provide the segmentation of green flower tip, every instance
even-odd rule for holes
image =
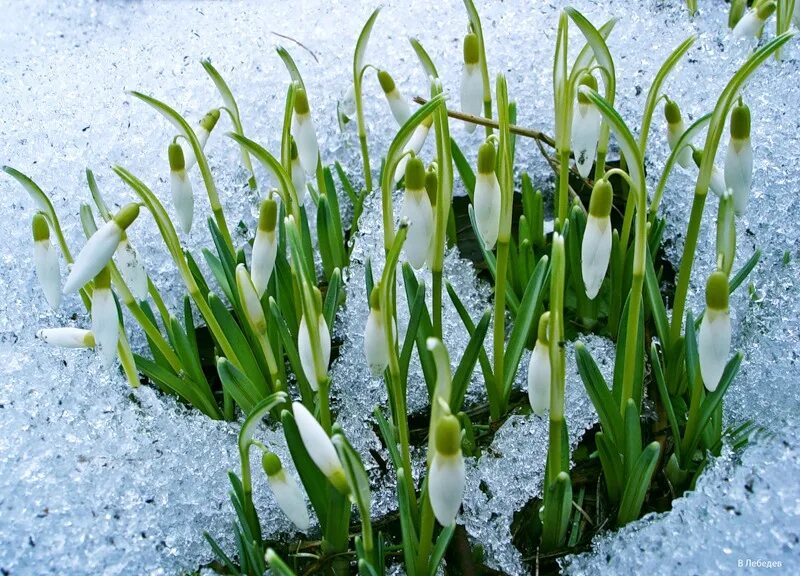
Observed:
[[[273,232],[275,229],[277,221],[277,203],[273,198],[268,198],[263,201],[260,207],[259,218],[259,223],[258,225],[259,229],[265,232]]]
[[[290,136],[290,157],[291,161],[294,161],[298,159],[298,151],[296,142],[294,138],[295,137]]]
[[[370,308],[373,310],[380,310],[380,284],[375,284],[370,294],[369,301]]]
[[[464,37],[463,50],[464,64],[478,64],[479,60],[479,43],[477,35],[471,32]]]
[[[549,321],[550,315],[549,311],[544,311],[541,315],[539,319],[538,328],[538,332],[537,339],[544,344],[549,344],[548,340],[548,335]]]
[[[385,70],[379,70],[377,74],[380,85],[385,94],[389,94],[393,92],[396,88],[395,82],[389,73]]]
[[[425,175],[425,188],[432,206],[435,207],[438,190],[438,175],[436,169],[430,165]]]
[[[478,153],[478,172],[481,174],[489,174],[495,171],[496,155],[496,151],[493,143],[486,141],[480,145]]]
[[[138,216],[140,208],[138,203],[130,203],[121,208],[120,210],[114,217],[114,221],[118,224],[120,228],[124,230],[128,228]]]
[[[303,88],[296,88],[294,95],[294,110],[296,114],[301,115],[309,114],[310,110],[308,100],[306,92]]]
[[[422,160],[415,156],[411,156],[406,164],[405,173],[405,185],[406,189],[415,191],[424,189],[425,183],[425,168]]]
[[[435,447],[437,452],[446,456],[451,456],[455,455],[460,451],[461,439],[461,434],[460,425],[457,418],[451,414],[442,417],[436,426],[435,435]]]
[[[706,305],[709,310],[714,310],[723,311],[728,309],[729,287],[727,275],[721,270],[716,270],[710,275],[706,285]]]
[[[599,218],[606,218],[610,216],[613,199],[613,189],[607,180],[600,178],[595,182],[590,199],[589,214]]]
[[[106,288],[110,288],[111,283],[111,279],[110,270],[108,266],[104,266],[99,273],[95,276],[94,281],[94,285],[95,289]]]
[[[322,312],[322,299],[321,292],[318,287],[314,286],[312,288],[313,291],[315,307],[318,312]]]
[[[265,452],[262,457],[262,466],[267,476],[271,477],[281,472],[282,468],[282,464],[278,456],[272,452]]]
[[[168,154],[170,170],[174,172],[184,170],[185,166],[185,160],[182,148],[179,144],[174,142],[169,145]]]
[[[693,148],[692,155],[693,160],[697,166],[699,168],[701,164],[703,159],[703,149]]]
[[[756,9],[757,16],[760,20],[764,21],[768,18],[775,12],[776,8],[776,4],[773,0],[769,0],[769,1],[761,3]]]
[[[751,121],[750,111],[749,107],[740,101],[733,109],[731,114],[730,129],[732,139],[743,140],[749,139],[750,135]]]
[[[598,84],[594,76],[590,73],[585,73],[581,75],[579,80],[578,87],[585,86],[597,92],[598,88]],[[584,104],[589,104],[590,100],[583,94],[578,89],[577,95],[579,103]]]
[[[675,101],[668,99],[665,105],[664,110],[665,118],[669,124],[676,124],[681,122],[681,113],[680,109],[678,105]]]
[[[211,132],[220,118],[220,109],[213,109],[207,113],[200,122],[200,126],[206,130],[207,132]]]
[[[46,219],[43,214],[37,213],[33,216],[32,223],[33,240],[37,242],[49,239],[50,235],[49,227]]]

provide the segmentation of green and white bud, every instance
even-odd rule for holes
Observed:
[[[203,151],[212,131],[216,125],[220,117],[220,109],[212,109],[199,121],[198,125],[195,129],[195,133],[200,145],[200,147]],[[197,160],[192,147],[188,142],[184,142],[181,146],[185,160],[185,170],[188,171],[196,164]]]
[[[725,183],[725,179],[723,174],[715,164],[712,168],[711,177],[709,187],[714,194],[721,198],[727,189]],[[692,154],[692,157],[697,167],[700,168],[703,158],[703,151],[694,147]]]
[[[461,429],[457,418],[450,413],[441,417],[435,430],[434,447],[434,454],[431,464],[428,479],[428,493],[432,509],[437,520],[442,526],[452,526],[455,522],[456,517],[462,502],[465,486],[465,467],[461,447]]]
[[[728,19],[728,28],[734,29],[743,16],[747,7],[747,0],[731,0]]]
[[[36,274],[48,303],[54,311],[58,308],[61,300],[60,269],[58,255],[51,242],[49,227],[43,214],[38,213],[33,216],[32,231],[34,243],[34,251],[33,256]]]
[[[340,130],[343,131],[352,118],[356,113],[355,87],[352,82],[341,98],[337,102],[337,114]]]
[[[716,242],[716,249],[718,256],[722,258],[721,268],[727,276],[731,273],[736,251],[736,236],[735,219],[734,198],[731,191],[727,190],[720,199],[717,219]]]
[[[424,144],[433,122],[433,116],[428,116],[417,126],[402,151],[402,156],[395,169],[394,181],[398,182],[405,173],[407,163],[410,157],[410,152],[418,156]]]
[[[241,263],[237,265],[235,273],[238,296],[247,317],[248,322],[254,331],[258,334],[265,334],[267,329],[267,321],[258,295],[245,265]]]
[[[267,477],[269,486],[278,505],[284,513],[300,531],[305,532],[309,529],[310,521],[303,493],[294,478],[287,474],[278,456],[272,452],[265,452],[262,457],[262,467]]]
[[[366,359],[373,377],[378,378],[382,376],[389,363],[389,348],[384,327],[383,315],[380,308],[379,295],[379,285],[376,285],[373,289],[369,299],[370,309],[364,332],[364,350]]]
[[[550,402],[551,374],[551,365],[549,347],[548,328],[550,312],[543,312],[539,319],[537,339],[529,361],[528,372],[528,394],[531,407],[534,413],[541,416],[549,408]]]
[[[343,468],[332,442],[320,424],[302,403],[293,402],[292,406],[294,416],[302,442],[311,459],[317,467],[335,487],[343,494],[347,495],[350,491]]]
[[[329,329],[326,321],[321,311],[321,297],[317,288],[313,288],[317,302],[316,308],[317,312],[317,333],[320,341],[312,343],[305,313],[301,319],[298,331],[298,351],[303,371],[311,387],[314,391],[318,390],[320,378],[327,374],[328,366],[330,362],[331,340]],[[314,348],[319,349],[319,365],[315,364]]]
[[[111,367],[116,357],[116,350],[119,337],[119,318],[116,303],[111,288],[110,270],[105,266],[97,275],[94,280],[93,290],[91,300],[91,316],[92,332],[95,342],[95,349],[101,361],[103,367],[107,369]]]
[[[717,270],[710,275],[706,285],[706,309],[701,322],[698,337],[698,350],[701,375],[706,388],[712,392],[717,388],[729,356],[731,340],[731,323],[728,302],[729,287],[727,275],[722,270]]]
[[[664,109],[665,118],[667,122],[667,139],[671,150],[673,151],[678,141],[685,131],[685,127],[679,106],[674,100],[667,99]],[[678,164],[685,169],[689,168],[691,164],[691,150],[687,145],[678,153],[677,160]]]
[[[591,196],[588,216],[582,242],[581,261],[581,268],[586,294],[589,299],[594,299],[599,292],[605,277],[610,259],[612,244],[612,227],[610,217],[613,199],[613,189],[607,180],[601,178],[595,182]]]
[[[380,69],[377,73],[378,79],[396,122],[401,126],[406,122],[411,115],[409,104],[399,91],[395,84],[394,80],[388,72]]]
[[[750,110],[740,99],[739,103],[734,107],[731,114],[730,131],[731,136],[725,161],[724,171],[726,188],[732,189],[735,209],[737,215],[743,215],[746,211],[751,189],[753,165],[753,155],[750,134],[751,123]]]
[[[98,274],[109,262],[123,237],[123,233],[133,222],[139,214],[139,204],[131,203],[122,208],[114,217],[97,230],[89,239],[83,249],[76,258],[63,289],[65,294],[76,292]]]
[[[146,299],[148,292],[148,278],[147,273],[138,256],[138,254],[134,247],[129,241],[126,234],[124,234],[115,254],[117,266],[126,284],[136,300],[141,301]]]
[[[263,295],[268,285],[275,263],[278,241],[276,231],[278,207],[276,201],[270,197],[262,202],[260,209],[258,226],[253,245],[251,268],[251,279],[259,298]]]
[[[461,111],[472,116],[481,116],[481,110],[483,95],[483,80],[480,66],[479,39],[475,33],[470,32],[464,37],[463,52],[463,58],[464,62],[461,83]],[[468,121],[465,125],[467,132],[472,133],[477,126]]]
[[[296,141],[291,137],[290,159],[291,171],[291,179],[297,195],[299,205],[304,205],[307,189],[306,184],[307,182],[306,173],[300,161]]]
[[[413,268],[421,269],[428,258],[434,230],[433,210],[425,186],[425,170],[423,162],[417,157],[412,154],[405,167],[405,187],[403,197],[403,205],[401,211],[401,219],[408,220],[409,228],[403,248],[406,258]]]
[[[575,159],[577,170],[584,179],[589,175],[596,155],[602,117],[597,107],[593,105],[587,97],[578,90],[572,125],[571,144]],[[596,79],[590,73],[584,73],[579,80],[579,86],[585,86],[596,91],[598,87]]]
[[[177,218],[181,228],[184,232],[188,234],[192,228],[194,205],[194,197],[191,182],[187,173],[183,150],[180,145],[176,143],[172,143],[169,147],[168,152],[170,171],[171,194]]]
[[[475,216],[478,231],[485,244],[487,250],[492,250],[496,243],[499,232],[501,213],[501,193],[498,179],[495,171],[496,153],[494,145],[490,142],[484,142],[479,148],[478,154],[477,173],[473,197]]]
[[[319,156],[319,151],[315,125],[310,113],[310,109],[307,95],[304,89],[298,86],[295,91],[294,96],[294,109],[292,117],[292,134],[296,142],[300,161],[301,164],[306,173],[315,173]]]
[[[94,335],[88,330],[69,327],[59,327],[57,328],[42,329],[37,332],[37,337],[47,344],[64,348],[93,348],[95,345]]]
[[[759,3],[754,9],[749,10],[737,23],[732,32],[733,38],[750,38],[754,39],[760,36],[761,32],[766,21],[776,10],[776,3],[772,0]]]

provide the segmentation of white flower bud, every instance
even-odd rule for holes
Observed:
[[[95,346],[95,342],[94,337],[91,331],[82,329],[67,327],[57,327],[59,328],[42,329],[37,332],[37,337],[47,344],[65,348],[91,348]]]
[[[349,493],[349,489],[343,468],[332,442],[319,423],[303,404],[294,401],[292,405],[295,419],[302,442],[311,459],[317,467],[336,488],[344,494]]]
[[[379,287],[375,285],[370,296],[370,310],[367,321],[364,334],[364,349],[366,359],[373,377],[378,378],[383,374],[389,363],[389,349],[384,328],[383,316],[379,306]]]
[[[253,330],[260,334],[265,334],[267,327],[267,322],[259,296],[254,287],[249,274],[244,264],[238,264],[235,273],[238,295],[242,306],[247,315],[247,319]]]
[[[495,148],[491,142],[485,142],[479,147],[478,162],[478,173],[476,179],[473,198],[476,223],[481,237],[485,244],[487,250],[492,250],[496,243],[499,232],[501,213],[501,193],[499,183],[495,171]]]
[[[483,82],[480,64],[479,44],[477,35],[471,32],[464,37],[463,54],[464,65],[462,70],[461,89],[460,93],[461,99],[461,111],[465,114],[476,116],[481,116],[481,110],[483,95]],[[467,132],[472,133],[477,125],[468,122],[464,124]]]
[[[307,95],[304,89],[298,87],[295,92],[294,99],[294,111],[292,117],[292,134],[296,142],[300,161],[303,168],[307,173],[314,173],[317,167],[319,151],[315,127],[310,111]]]
[[[586,294],[589,299],[594,299],[599,292],[606,274],[610,259],[612,244],[612,228],[610,219],[613,197],[613,189],[607,181],[601,178],[596,181],[591,196],[589,212],[582,242],[581,261],[581,268]]]
[[[728,297],[729,287],[727,277],[724,272],[717,270],[710,275],[706,287],[706,309],[701,322],[698,337],[698,351],[701,375],[706,388],[712,392],[717,388],[729,356],[731,341],[731,323],[728,305]]]
[[[299,206],[304,205],[307,189],[306,183],[307,183],[306,173],[300,161],[296,143],[292,138],[291,145],[290,161],[291,169],[291,179],[297,195]]]
[[[392,113],[398,125],[402,126],[408,119],[411,115],[410,109],[408,103],[397,88],[392,78],[386,70],[378,70],[378,76],[379,82],[389,105]]]
[[[583,178],[588,177],[595,159],[602,118],[598,109],[579,91],[577,95],[572,125],[571,143],[578,171]],[[597,83],[594,77],[589,74],[584,74],[579,83],[597,91]]]
[[[673,151],[678,141],[685,131],[685,127],[680,110],[676,102],[668,99],[665,105],[664,111],[667,122],[667,138],[670,149]],[[691,164],[691,150],[687,144],[678,154],[676,159],[679,165],[685,169],[689,168]]]
[[[192,228],[194,205],[194,198],[192,186],[188,176],[184,159],[183,151],[180,145],[174,143],[169,146],[168,152],[170,168],[171,194],[177,218],[181,228],[184,232],[188,234]]]
[[[206,144],[210,136],[211,131],[213,130],[220,117],[220,109],[213,109],[206,114],[199,122],[194,131],[200,145],[200,148],[204,150]],[[188,171],[196,164],[197,160],[192,147],[189,143],[184,141],[184,143],[180,145],[185,159],[185,170]]]
[[[111,367],[116,357],[116,350],[119,337],[119,319],[117,307],[110,286],[110,271],[105,267],[95,278],[91,302],[91,315],[92,331],[95,341],[95,349],[101,361],[103,367],[107,369]]]
[[[320,339],[320,343],[312,344],[306,318],[304,314],[299,325],[298,336],[298,351],[302,368],[305,375],[312,389],[316,391],[319,386],[319,379],[322,375],[326,374],[330,360],[331,343],[329,330],[324,317],[321,313],[318,316],[318,334]],[[316,346],[320,351],[320,357],[321,365],[316,367],[312,346]]]
[[[38,212],[33,218],[32,227],[34,243],[34,252],[33,256],[36,273],[48,304],[54,311],[58,308],[61,298],[60,273],[59,258],[50,240],[49,228],[45,216]]]
[[[528,368],[528,392],[530,405],[535,414],[542,415],[549,408],[550,402],[551,372],[551,365],[547,332],[549,319],[549,312],[545,312],[540,316],[538,328],[538,337],[532,352]]]
[[[272,198],[268,198],[261,204],[257,231],[254,240],[252,252],[251,279],[259,298],[263,295],[268,285],[273,270],[277,252],[277,236],[276,232],[277,216],[277,203]]]
[[[409,228],[403,248],[406,258],[413,268],[418,269],[422,268],[429,256],[434,229],[433,209],[425,187],[425,170],[422,161],[416,157],[412,157],[407,163],[404,195],[401,218],[408,220]]]
[[[403,149],[403,154],[395,169],[394,181],[398,182],[405,173],[406,167],[412,151],[415,156],[419,154],[424,144],[433,121],[433,116],[428,116],[416,127]]]
[[[749,108],[741,102],[734,108],[731,115],[731,137],[728,148],[724,167],[725,183],[726,188],[731,189],[733,193],[735,211],[737,215],[745,214],[751,189],[753,165],[753,155],[750,134],[750,113]]]
[[[461,433],[458,421],[453,415],[445,415],[440,419],[435,432],[434,447],[434,455],[431,462],[428,479],[428,491],[431,507],[438,522],[443,526],[453,526],[462,501],[465,487],[465,470],[464,461],[461,449]]]
[[[269,486],[278,505],[281,509],[300,531],[305,532],[309,529],[310,521],[303,493],[293,477],[288,475],[282,465],[278,456],[271,452],[266,452],[262,457],[262,466],[267,476]]]
[[[766,2],[763,2],[756,8],[747,12],[737,23],[732,32],[733,38],[757,38],[759,35],[766,21],[776,8],[776,3],[770,0]]]

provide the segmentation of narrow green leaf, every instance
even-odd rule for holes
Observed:
[[[239,370],[230,362],[225,358],[219,358],[217,365],[217,371],[224,390],[233,398],[236,403],[246,414],[250,413],[263,397],[262,392],[258,389],[253,381],[248,378],[246,374]]]
[[[341,272],[339,268],[335,268],[330,278],[323,308],[323,312],[326,322],[329,327],[333,327],[341,291],[342,285]]]
[[[605,484],[612,504],[618,503],[621,497],[623,485],[623,466],[622,461],[614,443],[606,437],[605,432],[598,432],[595,436],[595,440],[603,472]]]
[[[410,36],[409,41],[417,56],[427,77],[439,78],[438,73],[434,64],[431,58],[427,52],[423,47],[417,38],[411,37]]]
[[[618,525],[623,525],[638,518],[653,476],[660,453],[660,445],[656,442],[652,442],[642,452],[635,465],[625,485],[617,518]]]
[[[281,419],[284,433],[291,456],[299,476],[323,530],[327,524],[328,504],[328,481],[311,459],[306,450],[299,433],[294,417],[290,411],[284,410],[281,415]]]
[[[461,409],[462,403],[479,355],[480,350],[485,352],[483,345],[491,317],[491,313],[488,309],[483,315],[475,330],[471,332],[469,341],[456,370],[453,375],[450,409],[454,413],[458,413]]]
[[[658,354],[657,344],[652,341],[650,349],[650,354],[652,369],[659,393],[661,399],[661,403],[665,410],[672,433],[673,437],[673,443],[678,460],[681,461],[681,435],[679,426],[671,398],[668,391],[666,381],[663,373],[662,364]]]
[[[294,60],[288,51],[282,45],[278,45],[275,47],[278,54],[282,60],[285,66],[288,71],[293,82],[298,84],[301,88],[305,89],[305,86],[302,77]]]
[[[472,203],[476,179],[474,172],[468,161],[454,139],[451,137],[451,151],[454,163],[467,192],[470,200]]]
[[[602,375],[593,358],[582,342],[576,342],[575,347],[576,361],[578,370],[589,397],[598,414],[605,436],[610,445],[616,445],[622,438],[622,428],[623,424],[618,405],[614,400],[610,391]]]
[[[572,489],[569,475],[562,471],[557,476],[555,480],[548,488],[545,497],[544,513],[542,518],[543,530],[541,548],[545,551],[552,551],[562,546],[565,541],[572,505]]]
[[[630,478],[634,467],[642,451],[641,425],[639,418],[639,412],[635,403],[632,399],[628,399],[625,408],[623,442],[623,459],[625,478]]]

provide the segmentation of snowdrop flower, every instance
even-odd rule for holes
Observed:
[[[411,154],[418,155],[424,144],[433,121],[433,116],[428,116],[417,126],[403,149],[401,158],[395,170],[394,181],[397,182],[405,174],[406,166],[409,160]]]
[[[298,351],[303,372],[315,392],[319,387],[319,380],[326,374],[330,362],[331,340],[328,325],[321,311],[321,296],[318,290],[315,286],[314,291],[316,301],[317,319],[319,342],[312,343],[306,316],[304,313],[299,326],[298,335]],[[313,352],[314,347],[319,350],[320,366],[316,365]]]
[[[96,352],[100,358],[103,368],[107,369],[111,367],[116,356],[116,350],[119,337],[119,320],[117,306],[111,288],[110,270],[105,266],[97,275],[94,280],[91,304],[91,314],[92,332],[94,336]]]
[[[384,326],[384,321],[382,312],[380,308],[379,295],[379,284],[372,289],[369,301],[370,305],[370,312],[367,321],[364,334],[364,349],[366,359],[373,377],[378,378],[383,374],[389,363],[389,349]],[[396,326],[393,322],[393,328],[395,339],[397,334]]]
[[[736,237],[734,205],[734,199],[731,190],[727,190],[720,199],[717,219],[716,242],[716,247],[718,258],[721,258],[720,268],[724,271],[726,275],[730,274],[735,257],[736,247]]]
[[[679,107],[675,101],[667,99],[664,109],[664,113],[667,123],[667,139],[671,150],[673,151],[678,141],[685,131],[685,127]],[[677,159],[678,164],[686,170],[691,164],[691,149],[686,145],[678,154]]]
[[[238,295],[245,312],[249,324],[257,334],[265,334],[267,327],[267,322],[260,299],[252,282],[249,274],[244,264],[237,264],[235,273]]]
[[[531,407],[535,414],[542,415],[549,407],[550,402],[551,370],[548,335],[549,312],[543,312],[539,319],[538,334],[536,342],[530,358],[528,369],[528,394]]]
[[[464,461],[461,449],[461,432],[459,423],[456,417],[450,413],[441,417],[436,427],[434,444],[435,450],[431,464],[428,479],[428,489],[431,507],[438,522],[443,526],[452,526],[462,502],[465,486],[465,470]]]
[[[588,177],[595,159],[602,118],[599,111],[582,92],[578,91],[576,105],[572,125],[571,143],[575,158],[576,166],[580,175],[584,178]],[[582,75],[579,81],[579,86],[586,86],[596,91],[598,87],[596,79],[589,73]]]
[[[731,325],[728,304],[729,285],[727,277],[723,271],[717,270],[710,275],[706,285],[706,310],[701,322],[698,337],[698,350],[701,375],[706,388],[712,393],[717,387],[726,364],[730,349],[731,339]]]
[[[315,127],[313,120],[310,113],[310,108],[306,92],[302,87],[297,87],[294,96],[294,112],[292,118],[292,134],[296,142],[299,155],[300,162],[304,170],[308,173],[312,173],[316,171],[319,155],[319,151]]]
[[[61,301],[60,270],[58,256],[50,240],[50,232],[46,219],[42,213],[36,213],[32,221],[32,231],[34,243],[34,263],[37,277],[48,303],[53,310],[57,309]]]
[[[115,216],[96,231],[89,239],[81,252],[77,256],[63,289],[64,293],[68,294],[77,291],[87,283],[104,268],[112,257],[120,242],[124,232],[133,222],[139,214],[139,204],[131,203],[123,207]]]
[[[480,58],[478,36],[471,32],[464,37],[463,56],[464,63],[461,84],[461,111],[466,114],[480,117],[483,94],[483,81],[479,62]],[[465,125],[467,132],[472,133],[477,126],[468,121]]]
[[[300,531],[306,532],[310,526],[310,521],[303,494],[295,480],[286,473],[278,456],[272,452],[265,452],[262,457],[262,466],[267,477],[269,486],[278,505],[284,513]]]
[[[296,191],[299,206],[304,205],[307,190],[306,183],[307,182],[306,173],[300,161],[296,141],[291,137],[291,150],[290,154],[291,174],[292,183]]]
[[[407,163],[405,173],[405,186],[401,218],[406,219],[410,225],[403,248],[406,258],[413,268],[418,269],[422,268],[428,258],[434,229],[433,211],[429,197],[425,188],[425,169],[421,160],[417,156],[412,156]]]
[[[481,237],[485,244],[487,250],[493,249],[496,243],[499,231],[501,206],[501,194],[498,180],[495,170],[496,151],[492,142],[485,142],[479,147],[478,158],[478,172],[475,183],[474,194],[474,207],[476,223]]]
[[[591,197],[588,217],[582,241],[581,262],[581,268],[586,294],[589,299],[594,299],[600,290],[608,268],[612,245],[612,228],[610,219],[613,197],[613,190],[611,186],[606,180],[601,178],[595,182]]]
[[[356,113],[355,87],[352,82],[344,94],[341,99],[337,101],[337,114],[340,130],[343,131],[352,118]]]
[[[731,189],[733,193],[735,211],[737,215],[745,214],[750,193],[752,181],[753,162],[752,147],[750,137],[751,118],[749,109],[740,99],[738,104],[734,107],[731,114],[730,129],[731,136],[727,152],[724,169],[725,181],[726,188]]]
[[[123,234],[122,239],[119,244],[115,256],[119,270],[126,284],[136,300],[141,301],[147,298],[148,291],[148,278],[147,273],[142,264],[135,249],[128,239],[126,234]]]
[[[260,209],[258,226],[253,245],[251,268],[251,279],[259,298],[263,295],[267,287],[274,268],[278,242],[276,233],[277,215],[277,203],[270,197],[262,202]]]
[[[173,143],[169,146],[168,153],[170,169],[171,192],[173,203],[178,221],[182,230],[188,234],[192,227],[194,204],[194,197],[191,183],[188,177],[185,164],[183,150],[178,143]]]
[[[386,70],[379,70],[377,74],[379,82],[389,105],[392,113],[398,125],[402,126],[408,119],[411,115],[410,109],[407,101],[398,90],[392,77]]]
[[[204,149],[212,131],[216,125],[220,117],[220,109],[213,109],[204,116],[200,121],[198,126],[195,130],[195,134],[199,142],[201,149]],[[188,142],[181,146],[185,160],[185,168],[187,171],[193,167],[197,161],[195,154],[191,146]]]
[[[722,173],[715,164],[712,168],[711,178],[709,186],[712,192],[719,197],[722,197],[726,190],[725,179]],[[697,167],[700,168],[703,158],[703,151],[694,147],[692,154],[692,157]]]
[[[733,38],[757,38],[760,34],[766,20],[775,12],[776,6],[775,1],[769,0],[759,4],[755,9],[749,10],[737,23],[732,32]]]
[[[302,442],[311,459],[317,467],[338,490],[345,495],[350,492],[343,468],[332,442],[320,424],[302,403],[293,402],[292,406],[295,419]]]
[[[37,332],[37,337],[47,344],[65,348],[93,348],[95,345],[94,335],[88,330],[68,327],[57,327],[59,328],[42,329]]]

